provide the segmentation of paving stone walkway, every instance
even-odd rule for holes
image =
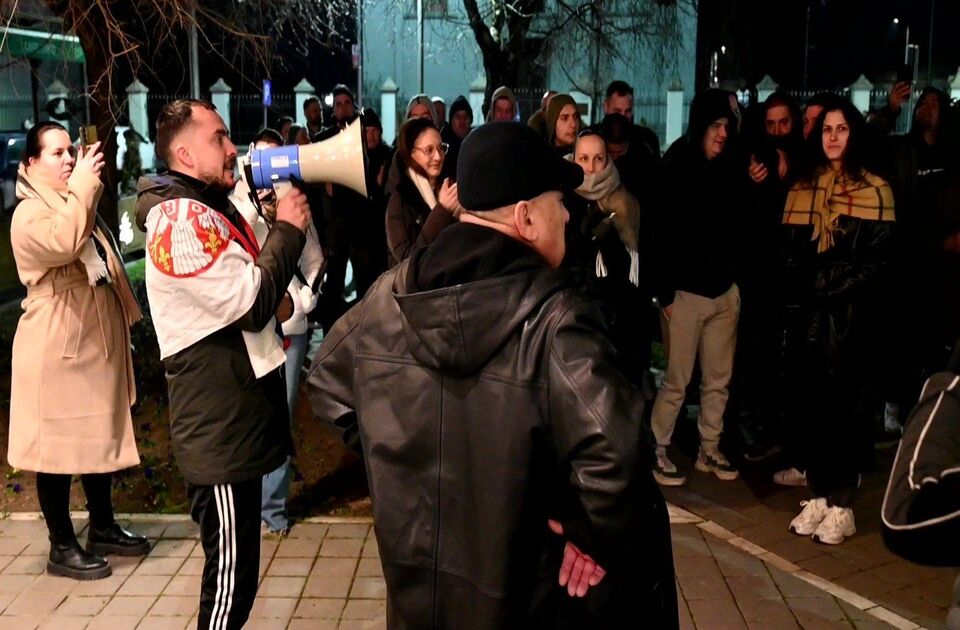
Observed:
[[[686,487],[663,489],[668,501],[714,523],[753,550],[773,554],[782,560],[781,566],[815,576],[830,585],[856,594],[909,622],[905,627],[944,628],[954,582],[960,569],[956,567],[926,567],[913,564],[892,554],[883,543],[880,527],[880,508],[894,449],[890,447],[877,452],[877,471],[865,473],[853,506],[858,532],[842,544],[835,546],[817,544],[808,539],[791,534],[788,530],[789,521],[800,511],[800,501],[810,498],[806,488],[789,488],[773,485],[771,475],[776,466],[740,469],[745,477],[733,482],[722,482],[707,474],[690,472]],[[674,461],[684,470],[692,469],[692,462],[679,452]]]
[[[151,553],[143,559],[111,558],[115,575],[101,581],[79,582],[44,574],[48,546],[42,521],[20,517],[0,519],[0,629],[127,629],[178,630],[195,627],[202,558],[195,525],[185,517],[132,517],[126,524],[156,541]],[[867,604],[853,605],[800,577],[788,561],[770,557],[760,560],[749,546],[729,538],[721,527],[679,510],[672,510],[672,526],[682,628],[914,628],[918,625],[893,617],[894,627],[878,618]],[[298,524],[283,542],[262,541],[260,589],[247,629],[385,629],[385,586],[369,522],[310,522]]]

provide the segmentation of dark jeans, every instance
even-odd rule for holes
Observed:
[[[69,511],[71,475],[63,474],[37,473],[37,490],[40,506],[48,527],[51,544],[68,544],[77,542]],[[89,512],[90,527],[99,530],[108,529],[114,522],[114,517],[111,496],[111,473],[80,475],[81,480],[87,500],[87,508]]]

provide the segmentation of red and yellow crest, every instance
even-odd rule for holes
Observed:
[[[230,230],[226,220],[217,211],[195,200],[180,198],[159,203],[160,213],[155,227],[148,239],[148,251],[150,259],[156,268],[167,275],[182,277],[200,274],[211,266],[230,243]]]

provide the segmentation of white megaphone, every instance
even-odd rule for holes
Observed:
[[[366,155],[362,121],[358,118],[336,135],[323,141],[304,145],[295,145],[258,149],[251,147],[247,155],[238,160],[239,172],[253,194],[258,190],[275,189],[278,198],[282,198],[295,182],[310,183],[332,183],[345,186],[363,195],[368,196],[366,185]]]

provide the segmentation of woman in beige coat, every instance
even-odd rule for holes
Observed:
[[[37,494],[52,541],[47,572],[79,579],[99,579],[112,573],[104,554],[140,555],[150,550],[147,540],[123,530],[114,520],[110,493],[112,472],[139,464],[130,411],[135,395],[129,328],[141,315],[109,228],[97,224],[96,209],[103,187],[98,177],[104,161],[96,143],[76,157],[68,133],[57,123],[43,122],[29,130],[18,176],[17,195],[21,200],[11,222],[11,241],[19,277],[28,290],[13,344],[8,462],[13,467],[37,472]],[[79,546],[69,514],[70,483],[72,474],[80,474],[91,521],[85,550]]]

